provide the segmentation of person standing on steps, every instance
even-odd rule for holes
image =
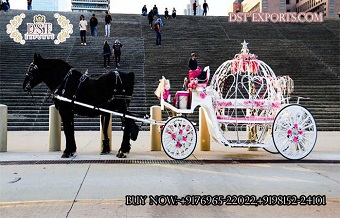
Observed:
[[[97,17],[96,19],[95,14],[93,14],[90,20],[90,24],[91,34],[92,37],[96,37],[98,36],[98,32],[97,28],[98,22]]]
[[[111,50],[110,45],[109,45],[107,40],[106,39],[103,46],[103,50],[104,64],[104,70],[106,67],[110,67],[110,62]],[[107,62],[107,66],[106,64]]]
[[[203,16],[206,16],[207,15],[207,11],[209,8],[207,2],[206,4],[206,0],[204,0],[203,7]]]
[[[123,46],[121,42],[118,39],[116,40],[115,41],[112,48],[113,52],[111,53],[114,55],[116,64],[116,68],[120,67],[120,63],[121,51],[122,46]]]
[[[110,27],[112,22],[112,18],[108,12],[109,11],[106,11],[105,20],[105,32],[106,36],[105,34],[106,37],[110,37]]]
[[[156,44],[157,46],[161,46],[161,25],[159,20],[157,20],[154,25],[154,29],[156,33]]]
[[[79,26],[80,32],[81,41],[81,45],[86,45],[86,39],[87,25],[87,21],[85,19],[84,15],[81,15],[80,18]]]
[[[2,7],[5,12],[6,12],[10,9],[10,5],[9,0],[5,0],[7,1],[3,0],[2,3]]]
[[[154,18],[154,14],[152,8],[148,14],[148,19],[150,28],[152,29],[153,22]]]
[[[194,13],[194,17],[196,15],[196,11],[197,5],[196,0],[195,0],[193,4],[193,8],[192,8]]]
[[[27,10],[32,10],[32,0],[27,0]]]

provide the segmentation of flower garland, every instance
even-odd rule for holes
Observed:
[[[198,80],[197,79],[194,79],[190,80],[190,81],[188,85],[188,88],[191,89],[196,89],[198,84]]]
[[[169,102],[170,98],[170,81],[163,76],[162,79],[159,80],[159,84],[157,88],[154,93],[158,98],[160,101],[161,97],[161,94],[163,94],[163,98],[164,100],[168,100]]]

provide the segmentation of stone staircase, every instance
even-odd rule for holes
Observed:
[[[300,103],[308,108],[315,117],[319,130],[340,130],[340,82],[339,73],[340,61],[339,57],[340,49],[339,41],[340,20],[327,20],[322,23],[285,23],[281,24],[263,23],[229,23],[225,17],[179,16],[175,19],[164,20],[164,25],[162,29],[162,47],[155,46],[155,33],[148,25],[147,18],[137,15],[112,14],[113,22],[111,29],[110,45],[117,38],[124,44],[121,65],[121,70],[125,72],[134,72],[136,76],[135,91],[131,105],[130,110],[143,114],[149,113],[149,106],[158,105],[159,101],[153,93],[158,84],[158,80],[163,76],[171,80],[171,93],[173,97],[177,90],[181,90],[184,78],[187,74],[187,66],[191,51],[195,52],[200,66],[210,66],[211,74],[225,61],[231,59],[240,51],[243,40],[247,41],[250,52],[256,54],[273,69],[276,75],[289,75],[295,80],[295,96],[309,97],[309,100],[301,100]],[[59,45],[55,45],[51,41],[41,40],[27,41],[25,45],[20,45],[9,38],[4,29],[0,30],[0,103],[8,105],[9,109],[9,130],[48,130],[48,107],[51,103],[51,99],[43,100],[48,96],[47,87],[42,85],[34,89],[34,100],[22,91],[22,83],[27,67],[32,60],[34,52],[38,52],[45,58],[61,58],[83,72],[88,69],[90,74],[100,74],[106,72],[103,68],[102,47],[104,40],[103,15],[96,15],[100,23],[98,28],[99,32],[99,38],[87,37],[87,46],[81,46],[78,28],[77,30],[80,13],[61,13],[71,20],[74,26],[74,32],[67,41]],[[75,122],[76,130],[99,130],[99,118],[89,118],[77,116]],[[0,26],[5,26],[13,16],[18,15],[22,11],[11,11],[5,14],[1,13]],[[37,11],[23,11],[26,15],[25,22],[30,22]],[[113,130],[120,130],[120,118],[113,117]],[[59,32],[58,26],[55,20],[51,19],[47,21],[53,23],[53,32]],[[53,18],[53,12],[40,12],[47,17]],[[197,123],[197,110],[190,118]],[[25,26],[21,25],[19,31],[24,34],[27,30]],[[84,14],[88,21],[91,14]],[[144,125],[143,129],[148,131],[148,126]]]
[[[102,47],[105,40],[109,40],[109,44],[112,45],[115,39],[119,39],[123,44],[120,70],[124,72],[135,72],[135,90],[130,108],[132,112],[136,112],[143,114],[147,113],[145,105],[146,101],[144,75],[143,69],[144,65],[144,50],[143,40],[140,33],[140,21],[139,16],[127,16],[123,20],[119,20],[114,16],[113,27],[111,33],[115,37],[105,38],[104,28],[99,28],[99,37],[93,38],[87,35],[87,47],[80,44],[79,30],[77,29],[80,13],[65,13],[64,15],[70,20],[74,27],[74,31],[70,38],[57,46],[50,40],[26,40],[25,44],[21,45],[10,39],[4,30],[1,30],[0,37],[1,60],[0,65],[0,75],[1,87],[0,102],[7,105],[9,110],[8,125],[8,130],[48,130],[48,107],[52,104],[52,100],[48,98],[50,93],[44,83],[33,89],[33,98],[22,91],[22,84],[28,65],[32,62],[34,53],[39,53],[45,58],[58,58],[62,59],[78,70],[82,72],[88,71],[91,76],[97,76],[104,73],[108,70],[113,70],[115,65],[114,61],[111,57],[111,68],[103,69]],[[99,130],[99,118],[92,118],[76,116],[75,121],[75,130]],[[40,13],[46,16],[47,21],[53,24],[53,33],[58,33],[61,29],[53,17],[53,13],[49,12],[24,11],[26,16],[23,22],[32,22],[34,15]],[[11,11],[5,14],[0,15],[6,19],[1,19],[1,25],[6,26],[13,17],[21,13],[21,11]],[[113,130],[120,130],[120,117],[113,117]],[[117,31],[119,25],[128,25],[129,31]],[[26,27],[22,24],[18,29],[23,34],[27,32]],[[91,14],[86,15],[87,20]],[[97,18],[101,19],[100,14]]]
[[[340,85],[339,71],[340,63],[339,55],[340,51],[339,40],[340,20],[327,20],[323,23],[301,24],[290,24],[254,23],[228,23],[226,17],[180,17],[175,20],[166,20],[163,29],[162,39],[163,43],[161,48],[155,46],[155,33],[149,29],[147,25],[142,26],[145,43],[146,58],[145,65],[145,78],[159,78],[163,75],[171,80],[172,92],[173,96],[176,90],[180,90],[188,69],[187,65],[191,52],[195,52],[200,66],[209,65],[213,73],[224,61],[231,59],[240,51],[241,47],[240,43],[245,39],[251,52],[256,54],[273,69],[276,75],[289,75],[294,79],[295,85],[294,96],[299,96],[309,98],[309,100],[300,100],[301,104],[307,107],[314,114],[319,130],[340,130],[340,97],[339,93]],[[147,86],[147,103],[149,107],[158,102],[151,100],[152,94],[157,85]],[[197,122],[197,112],[190,118]],[[295,97],[291,103],[297,102]]]

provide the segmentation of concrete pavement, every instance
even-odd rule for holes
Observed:
[[[311,154],[303,160],[297,163],[287,162],[280,154],[271,154],[261,149],[257,151],[249,151],[244,148],[227,148],[216,143],[211,143],[211,151],[200,151],[198,145],[194,153],[188,160],[239,160],[239,164],[162,164],[161,160],[170,160],[163,151],[150,151],[150,132],[141,132],[137,141],[132,143],[132,148],[127,160],[146,160],[155,161],[148,164],[105,164],[91,163],[91,160],[118,160],[115,155],[121,140],[121,132],[113,132],[113,154],[105,155],[99,155],[100,149],[100,132],[76,132],[78,153],[74,160],[85,160],[83,164],[58,164],[62,152],[48,152],[48,132],[8,132],[8,152],[0,152],[0,162],[13,161],[44,160],[55,161],[54,164],[21,164],[0,165],[0,217],[175,217],[273,217],[336,217],[340,215],[340,165],[331,161],[340,161],[340,137],[339,132],[319,132],[317,144]],[[227,205],[219,206],[200,206],[169,205],[161,206],[149,205],[150,196],[171,195],[181,197],[196,195],[224,195],[254,195],[258,198],[267,195],[325,196],[327,204],[322,206],[232,206]],[[146,204],[138,206],[127,205],[127,195],[136,196],[147,196]],[[267,162],[248,164],[243,160],[267,160]],[[62,150],[64,145],[64,139],[62,135]],[[276,160],[284,160],[280,163],[275,163]],[[317,161],[324,161],[321,165]]]
[[[10,131],[8,134],[7,152],[0,152],[0,161],[31,160],[60,160],[61,152],[48,152],[48,131]],[[245,148],[232,148],[226,147],[215,142],[211,141],[210,151],[200,151],[200,145],[198,143],[194,152],[187,160],[257,160],[286,160],[279,154],[272,154],[267,152],[262,149],[253,152],[249,151]],[[112,152],[108,155],[99,155],[100,151],[100,135],[99,131],[76,131],[75,134],[77,146],[77,156],[73,159],[78,160],[111,160],[118,159],[115,155],[120,146],[122,138],[122,132],[118,131],[112,133]],[[313,150],[304,160],[340,160],[340,132],[318,132],[318,137],[317,142]],[[135,160],[171,160],[163,151],[151,151],[150,140],[150,131],[140,131],[137,141],[131,141],[131,150],[128,159]],[[63,150],[65,145],[65,138],[62,133],[61,142],[61,150]]]

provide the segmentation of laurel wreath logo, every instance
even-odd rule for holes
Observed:
[[[60,32],[58,33],[57,38],[54,42],[55,44],[59,44],[66,41],[71,36],[69,35],[73,33],[73,26],[74,25],[70,24],[70,20],[66,19],[66,17],[61,15],[55,12],[54,16],[57,20],[58,24],[62,28]],[[10,20],[9,24],[6,25],[7,31],[6,31],[14,41],[23,45],[26,41],[24,40],[22,35],[19,31],[18,29],[20,25],[21,25],[23,20],[26,16],[24,13],[19,14],[21,15],[14,16],[12,20]]]
[[[10,19],[10,24],[8,24],[6,25],[7,31],[6,31],[14,41],[19,43],[23,45],[24,43],[25,45],[25,39],[24,41],[22,35],[18,30],[18,28],[22,23],[24,17],[25,19],[26,15],[22,13],[21,14],[16,16],[11,20]]]

